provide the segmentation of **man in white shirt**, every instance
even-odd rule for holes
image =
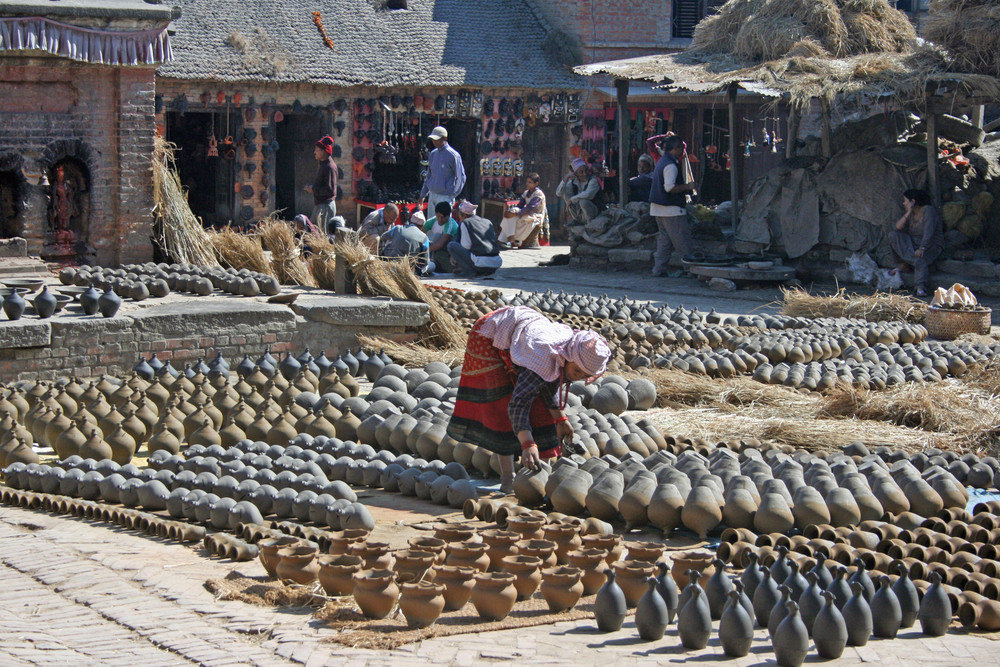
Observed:
[[[585,224],[599,215],[605,208],[604,196],[597,176],[592,174],[589,166],[583,159],[577,158],[572,161],[572,171],[561,180],[556,190],[556,195],[564,201],[570,218],[570,224]]]
[[[683,256],[691,253],[692,241],[685,208],[688,198],[688,193],[694,191],[694,183],[685,183],[681,162],[685,149],[683,140],[676,136],[668,136],[664,141],[664,153],[653,170],[650,194],[650,215],[656,219],[658,227],[657,247],[652,275],[658,277],[666,276],[671,255],[675,249]]]

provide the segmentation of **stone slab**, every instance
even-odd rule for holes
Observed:
[[[653,257],[653,250],[634,248],[616,248],[608,251],[608,260],[613,263],[626,263],[651,262]]]
[[[21,237],[14,237],[10,238],[0,239],[0,258],[27,258],[27,243],[25,239]]]
[[[724,278],[730,280],[769,281],[782,281],[791,279],[795,277],[795,269],[791,267],[777,266],[764,270],[755,270],[747,268],[733,267],[717,267],[697,265],[688,265],[688,271],[700,277],[713,278]]]
[[[43,347],[50,344],[52,336],[52,328],[50,322],[45,322],[34,320],[26,320],[22,319],[16,321],[4,320],[0,322],[0,349],[15,349],[37,347]]]
[[[295,320],[294,314],[287,306],[257,302],[235,297],[231,299],[204,297],[204,301],[189,298],[181,302],[157,304],[147,307],[130,314],[137,333],[145,335],[164,332],[174,334],[187,331],[195,335],[204,331],[206,326],[216,331],[221,330],[235,329],[242,325],[254,328],[265,328],[273,324],[284,323],[293,328]]]
[[[987,260],[960,261],[954,260],[943,260],[936,263],[935,267],[936,271],[980,278],[997,278],[999,266]]]
[[[336,295],[313,295],[301,294],[290,308],[304,319],[340,326],[371,327],[419,327],[429,322],[429,307],[422,303],[383,298]]]

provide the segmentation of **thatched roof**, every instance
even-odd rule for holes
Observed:
[[[803,107],[814,97],[830,99],[841,94],[863,94],[876,97],[893,97],[906,104],[921,108],[930,94],[961,98],[1000,98],[1000,82],[992,76],[950,71],[947,53],[918,38],[905,15],[891,7],[886,0],[729,0],[716,15],[704,19],[696,29],[692,48],[684,52],[581,66],[574,71],[584,75],[607,74],[620,78],[649,80],[667,87],[697,92],[715,92],[736,85],[753,92],[785,98],[794,106]]]
[[[924,37],[947,50],[949,61],[953,69],[960,72],[985,74],[1000,77],[1000,5],[994,0],[934,0],[930,6],[930,11],[923,24]]]

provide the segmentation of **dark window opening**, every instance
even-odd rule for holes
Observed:
[[[240,147],[227,148],[226,139],[232,140],[234,135],[238,134],[238,113],[232,115],[228,123],[224,113],[189,112],[184,114],[167,113],[166,138],[178,146],[175,152],[176,164],[181,183],[188,197],[188,203],[194,215],[202,219],[204,225],[223,226],[231,222],[240,222],[236,215],[235,172],[237,159],[244,153]],[[209,155],[213,140],[218,155]]]
[[[698,23],[706,17],[716,13],[726,0],[674,0],[673,7],[672,37],[677,38],[691,38]]]
[[[386,0],[386,8],[390,10],[403,10],[407,9],[407,0]]]
[[[22,209],[20,193],[20,180],[14,171],[1,171],[0,176],[0,238],[10,238],[22,235],[22,222],[20,214]]]

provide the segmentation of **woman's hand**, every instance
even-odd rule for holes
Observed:
[[[923,257],[925,251],[921,248],[917,248],[914,252],[914,257],[918,258]]]
[[[541,462],[537,445],[533,444],[527,448],[522,449],[522,457],[521,462],[522,466],[530,470],[539,470]]]
[[[561,421],[556,423],[557,438],[561,444],[569,444],[572,442],[575,431],[568,421]]]

